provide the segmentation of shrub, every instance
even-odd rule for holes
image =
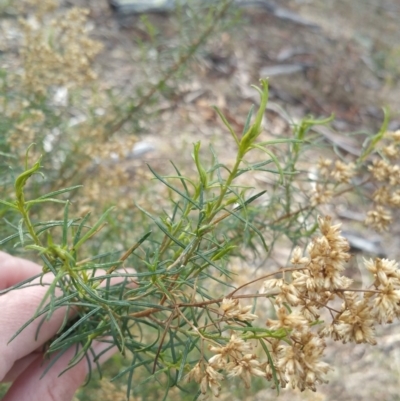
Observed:
[[[328,124],[331,119],[317,120],[310,117],[292,125],[291,137],[263,138],[263,121],[268,99],[268,80],[261,80],[259,108],[254,115],[251,109],[241,134],[235,131],[221,112],[216,108],[237,151],[232,163],[222,162],[217,151],[210,145],[208,163],[199,141],[193,145],[194,173],[184,173],[177,163],[172,162],[170,174],[164,175],[149,167],[154,179],[162,185],[147,191],[147,206],[138,205],[134,212],[125,209],[116,221],[110,199],[101,200],[100,178],[111,179],[116,192],[127,199],[126,181],[115,181],[112,175],[124,173],[106,165],[101,174],[89,184],[98,188],[90,197],[74,184],[82,178],[102,151],[111,151],[105,144],[138,105],[130,108],[124,117],[111,113],[104,117],[96,115],[96,90],[89,86],[85,112],[93,117],[89,131],[86,123],[70,130],[66,114],[87,95],[69,97],[66,106],[58,106],[54,99],[58,86],[81,87],[96,76],[89,66],[100,47],[81,33],[86,14],[72,9],[64,25],[56,23],[51,36],[60,35],[57,48],[48,44],[49,33],[37,32],[27,23],[23,23],[27,41],[22,53],[25,66],[20,76],[3,71],[5,92],[3,104],[2,145],[3,167],[14,166],[11,171],[4,168],[1,177],[4,189],[0,212],[5,222],[0,243],[15,252],[25,250],[35,253],[43,265],[43,273],[52,272],[54,279],[37,313],[15,335],[39,316],[49,318],[59,307],[76,308],[78,317],[61,328],[59,335],[47,344],[47,355],[65,351],[74,344],[81,344],[70,363],[71,367],[85,357],[95,339],[117,346],[127,362],[115,378],[127,376],[126,396],[132,393],[132,378],[139,368],[148,373],[137,387],[156,379],[165,386],[165,397],[173,386],[183,389],[195,383],[200,398],[210,392],[218,397],[225,378],[240,378],[248,388],[253,378],[262,378],[278,390],[285,387],[316,390],[316,385],[325,382],[330,366],[322,360],[326,336],[337,341],[376,344],[375,324],[389,323],[399,316],[399,271],[396,261],[384,259],[364,260],[372,281],[364,288],[355,287],[346,271],[346,263],[350,258],[348,241],[341,235],[340,226],[324,213],[332,199],[360,204],[366,216],[365,223],[379,230],[388,229],[398,202],[400,133],[387,131],[387,112],[380,132],[366,140],[356,156],[331,160],[326,157],[312,160],[318,168],[310,169],[304,164],[305,156],[321,151],[322,143],[313,131],[315,125]],[[287,249],[287,264],[275,263],[272,258],[277,248]],[[97,221],[92,222],[90,212],[83,212],[93,200],[96,212],[108,207]],[[110,286],[110,280],[114,276],[125,277],[122,285]],[[124,136],[114,150],[117,154],[127,144]],[[158,193],[165,199],[160,206],[153,202]],[[77,50],[69,39],[79,33]],[[150,90],[149,99],[160,87],[162,80]],[[136,273],[124,271],[127,263],[135,267]],[[17,167],[26,148],[24,168]],[[66,63],[81,53],[80,63]],[[15,291],[30,283],[23,283],[6,291]],[[219,19],[225,11],[225,5],[216,13]],[[11,81],[19,83],[13,89],[10,104]],[[63,296],[56,296],[56,289],[61,289]],[[262,269],[254,269],[257,260]],[[46,18],[39,11],[36,18]],[[261,176],[263,189],[258,189]]]

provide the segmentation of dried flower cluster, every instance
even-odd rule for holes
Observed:
[[[70,121],[64,121],[64,125],[61,126],[65,110],[69,120],[72,114],[68,107],[76,106],[70,98],[70,89],[83,89],[88,87],[88,83],[93,82],[96,76],[92,67],[93,60],[102,48],[102,44],[89,38],[87,27],[88,10],[73,8],[61,15],[56,14],[57,4],[52,0],[43,1],[27,0],[18,4],[26,17],[19,19],[18,32],[21,39],[17,49],[19,57],[15,66],[7,66],[7,75],[4,84],[11,95],[0,107],[3,118],[10,120],[10,127],[6,139],[11,151],[16,155],[24,155],[27,147],[32,143],[43,144],[44,149],[36,149],[39,155],[45,151],[49,152],[54,149],[53,142],[67,130],[66,123],[68,127],[74,125]],[[89,108],[94,106],[92,99],[85,99]]]
[[[237,319],[241,321],[252,321],[256,319],[257,315],[250,313],[252,306],[241,307],[238,299],[225,299],[222,301],[221,308],[224,313],[224,317],[228,320],[233,319]]]
[[[102,44],[89,38],[86,27],[88,9],[73,8],[65,14],[55,18],[49,23],[39,19],[44,16],[40,13],[36,14],[37,19],[20,20],[23,31],[25,41],[20,53],[23,63],[22,83],[27,92],[44,96],[50,86],[72,88],[96,79],[96,75],[91,66],[92,61],[102,48]]]
[[[226,375],[228,378],[239,377],[244,381],[246,388],[250,388],[251,376],[266,377],[266,363],[262,363],[258,360],[256,355],[252,353],[253,349],[251,343],[245,341],[234,334],[232,334],[228,343],[224,346],[212,346],[208,349],[215,354],[207,362],[201,361],[191,370],[187,376],[188,381],[193,380],[200,384],[201,393],[205,395],[209,386],[214,396],[218,396],[221,389],[221,382]]]
[[[345,163],[339,160],[334,163],[329,159],[320,158],[317,165],[318,178],[322,181],[313,187],[313,192],[311,196],[311,201],[314,206],[328,203],[332,198],[339,184],[349,184],[356,172],[355,165],[354,163]]]
[[[400,151],[400,130],[393,132],[386,132],[384,136],[383,145],[380,150],[380,157],[375,158],[372,163],[368,168],[371,174],[371,179],[376,188],[372,196],[374,204],[374,208],[367,213],[366,224],[380,231],[387,230],[393,220],[392,209],[400,207],[400,167],[399,163]]]
[[[29,153],[35,159],[47,153],[52,155],[52,171],[60,175],[59,179],[67,186],[77,184],[84,185],[77,203],[83,213],[95,205],[101,209],[110,203],[117,203],[122,209],[132,205],[131,197],[126,196],[128,188],[132,188],[132,161],[130,153],[137,139],[131,132],[117,133],[111,136],[108,128],[119,115],[110,102],[109,93],[97,91],[98,81],[93,64],[95,58],[102,48],[102,44],[89,36],[88,10],[74,7],[61,14],[58,2],[51,0],[42,1],[34,0],[24,0],[17,6],[24,18],[18,20],[19,40],[16,44],[19,55],[15,68],[7,67],[7,78],[8,92],[13,93],[0,107],[0,111],[10,122],[5,139],[11,152],[24,161],[26,149],[32,143],[36,144]]]
[[[355,175],[355,167],[354,163],[345,163],[339,160],[338,159],[335,163],[330,175],[331,175],[334,180],[340,183],[350,183],[351,178]]]
[[[248,389],[252,376],[262,377],[269,381],[276,380],[282,388],[289,386],[302,390],[309,389],[315,391],[318,384],[327,382],[326,375],[331,368],[327,363],[321,360],[326,346],[324,337],[330,337],[335,341],[376,344],[375,335],[375,324],[392,322],[394,318],[400,316],[400,271],[396,262],[384,259],[366,260],[365,267],[373,276],[372,285],[365,290],[354,290],[350,288],[352,280],[345,275],[345,264],[350,258],[348,241],[341,236],[340,225],[332,225],[330,218],[319,218],[320,236],[312,240],[307,249],[306,257],[299,247],[294,250],[291,261],[293,266],[283,270],[280,278],[270,278],[263,283],[262,293],[270,294],[272,289],[277,290],[274,296],[267,295],[273,301],[276,317],[266,319],[266,333],[256,338],[267,347],[270,358],[260,358],[259,352],[254,352],[255,346],[253,337],[230,328],[231,332],[229,340],[223,345],[213,341],[209,349],[213,354],[208,360],[200,360],[188,374],[187,379],[198,382],[204,395],[209,387],[214,395],[218,396],[221,389],[221,381],[226,377],[240,377]],[[258,316],[249,312],[251,307],[241,307],[238,298],[225,298],[221,304],[221,321],[246,327]],[[321,314],[329,318],[324,322],[319,320]],[[340,307],[336,307],[338,299],[342,303]]]
[[[385,133],[379,143],[383,145],[378,148],[375,144],[374,151],[374,157],[368,167],[368,179],[364,178],[360,181],[376,188],[373,191],[371,199],[373,203],[372,209],[366,212],[365,224],[379,231],[387,230],[393,221],[393,209],[400,207],[400,129],[394,132],[390,131]],[[334,162],[332,160],[321,158],[317,165],[317,175],[316,182],[312,181],[312,188],[311,201],[313,206],[323,205],[329,203],[333,197],[344,192],[349,192],[352,187],[344,189],[339,185],[344,184],[357,185],[351,182],[352,178],[357,174],[361,177],[365,172],[363,168],[365,165],[364,159],[361,157],[356,164],[352,163],[345,163],[338,160]],[[370,194],[372,188],[366,187]]]
[[[15,123],[13,128],[9,135],[8,140],[13,150],[26,149],[27,144],[33,143],[37,140],[38,136],[42,134],[43,126],[46,118],[44,113],[40,110],[32,108],[27,108],[17,116],[14,118]]]

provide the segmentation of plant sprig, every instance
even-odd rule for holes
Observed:
[[[162,176],[150,167],[153,176],[169,190],[171,207],[158,217],[139,205],[138,210],[152,222],[153,229],[137,235],[136,242],[120,255],[115,252],[99,252],[88,257],[85,247],[101,236],[114,210],[109,207],[96,222],[89,225],[90,215],[79,218],[70,218],[70,201],[56,198],[77,189],[76,186],[54,191],[29,200],[25,188],[34,175],[40,173],[41,159],[29,166],[27,153],[25,170],[15,179],[15,200],[1,200],[2,205],[21,217],[16,234],[3,239],[2,243],[19,239],[18,245],[37,252],[43,263],[43,274],[52,275],[47,291],[35,315],[16,332],[13,339],[34,320],[42,316],[49,319],[57,309],[64,307],[68,311],[59,333],[47,345],[47,356],[80,344],[68,367],[73,367],[90,352],[93,341],[104,341],[117,347],[124,357],[132,356],[131,362],[117,377],[127,374],[129,378],[141,367],[147,369],[149,376],[141,384],[146,383],[153,378],[167,382],[166,395],[171,387],[182,385],[184,377],[200,384],[200,393],[205,394],[208,388],[218,396],[224,371],[228,376],[240,375],[249,387],[249,376],[259,376],[272,381],[277,390],[291,380],[291,372],[284,375],[275,345],[281,342],[286,347],[295,347],[312,339],[314,327],[325,324],[314,310],[324,308],[338,321],[347,313],[329,306],[332,294],[342,299],[347,292],[357,294],[342,277],[328,277],[331,271],[324,272],[331,281],[319,281],[304,287],[300,278],[307,276],[311,283],[322,270],[312,271],[313,263],[338,263],[338,272],[342,271],[342,260],[348,258],[346,242],[329,220],[319,219],[301,233],[296,229],[301,213],[310,222],[315,206],[293,206],[297,162],[308,131],[313,125],[327,123],[330,119],[320,120],[306,119],[295,128],[295,138],[259,141],[268,97],[268,80],[261,80],[260,104],[253,122],[251,109],[241,136],[236,132],[218,110],[237,147],[233,165],[222,164],[211,147],[213,163],[209,166],[204,162],[200,142],[193,144],[193,158],[197,177],[186,176],[173,164],[175,175]],[[312,235],[318,227],[325,239],[319,246],[318,239],[311,243],[318,250],[317,255],[310,253],[310,258],[301,257],[301,250],[295,250],[291,266],[267,272],[256,278],[248,278],[244,284],[237,284],[229,258],[245,253],[244,238],[248,237],[250,245],[257,237],[267,257],[279,237],[294,232],[293,239]],[[264,198],[270,195],[267,190],[255,191],[242,176],[250,176],[255,172],[269,174],[281,188],[285,203],[276,205],[272,195],[267,208],[280,211],[274,219],[270,213],[261,214]],[[42,206],[43,202],[64,203],[63,220],[45,222],[35,221],[34,209]],[[270,319],[260,325],[255,311],[257,303],[267,298],[275,305],[279,322]],[[340,263],[328,261],[330,253],[321,250],[327,240],[340,256]],[[294,310],[301,301],[309,311],[309,317],[297,316]],[[260,342],[265,360],[253,354],[252,341]],[[290,154],[286,161],[276,155],[277,148],[288,146]],[[298,378],[299,388],[306,386],[313,389],[315,384]],[[68,325],[67,315],[72,308],[76,311],[76,318]],[[6,290],[11,291],[31,285],[29,281]],[[322,381],[327,368],[323,366],[316,381]],[[125,270],[125,263],[133,265],[137,271]],[[242,306],[240,301],[253,300],[253,305]],[[131,393],[132,381],[128,379],[127,398]],[[111,279],[120,278],[120,284],[111,286]],[[382,291],[377,290],[369,295],[379,297]],[[269,165],[274,165],[276,169],[265,169]],[[261,154],[263,160],[253,160]],[[299,280],[298,289],[292,286]]]

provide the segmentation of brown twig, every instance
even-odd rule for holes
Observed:
[[[175,308],[186,307],[204,307],[213,304],[222,302],[226,298],[238,299],[253,298],[265,297],[270,296],[276,294],[268,293],[263,293],[238,295],[234,296],[235,293],[239,290],[250,284],[258,281],[275,275],[284,272],[304,270],[306,268],[288,268],[286,269],[282,269],[256,279],[239,287],[233,291],[229,294],[221,298],[213,299],[208,301],[204,301],[187,303],[176,303],[170,306],[171,309]],[[161,308],[150,308],[142,311],[129,314],[129,317],[136,318],[145,317],[149,316],[154,313],[158,312],[162,310]]]
[[[307,267],[302,267],[304,268],[291,268],[281,269],[277,271],[264,276],[262,276],[256,279],[242,285],[237,288],[225,297],[226,298],[233,298],[233,295],[238,291],[246,286],[258,281],[275,275],[281,273],[303,270],[307,269]]]
[[[159,356],[167,333],[170,325],[172,321],[177,315],[176,311],[174,311],[169,317],[166,322],[165,325],[165,329],[162,335],[159,346],[156,353],[154,361],[152,373],[154,374],[155,373],[158,359]]]

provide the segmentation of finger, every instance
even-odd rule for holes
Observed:
[[[43,352],[34,352],[15,362],[11,369],[9,370],[2,381],[3,382],[5,383],[10,382],[14,382],[17,378],[34,360],[38,358],[39,355],[43,356]]]
[[[12,256],[6,253],[0,251],[0,291],[38,274],[42,271],[42,267],[34,262],[20,258]]]
[[[1,358],[0,369],[0,381],[2,381],[7,373],[13,366],[16,361],[28,355],[40,347],[55,335],[63,323],[67,309],[66,307],[59,308],[54,311],[50,319],[43,322],[44,316],[39,317],[24,329],[18,336],[8,343],[16,331],[20,329],[27,321],[32,318],[46,293],[48,286],[35,285],[28,287],[12,291],[0,297],[0,307],[3,311],[0,315],[0,354]],[[110,280],[110,284],[115,285],[124,279],[116,276]],[[52,273],[44,275],[43,282],[50,282],[53,278]],[[39,279],[35,279],[32,284],[39,284]],[[97,274],[101,275],[106,273],[99,270]],[[106,285],[106,281],[102,284]]]
[[[31,401],[34,394],[34,399],[44,401],[70,401],[78,388],[82,385],[89,370],[88,360],[84,358],[75,366],[59,376],[65,369],[68,365],[69,361],[73,358],[76,348],[72,347],[61,356],[48,371],[44,374],[46,367],[52,360],[43,363],[42,357],[36,358],[24,371],[13,384],[2,401]],[[106,350],[99,358],[98,363],[102,363],[116,352],[116,347],[109,349],[110,344],[106,343],[94,342],[92,349],[96,356]],[[90,354],[89,361],[90,359],[91,369],[95,369],[94,357]]]

